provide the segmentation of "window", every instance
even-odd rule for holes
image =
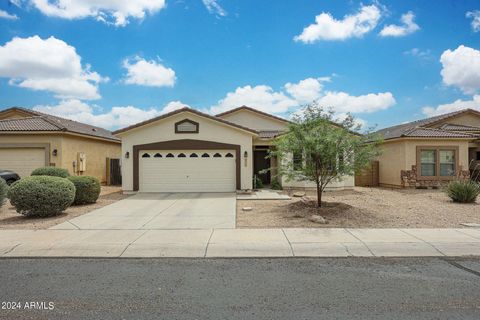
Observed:
[[[180,153],[177,157],[181,158],[185,158],[187,156],[183,153]]]
[[[455,151],[453,150],[440,150],[439,154],[440,162],[440,176],[455,176],[456,172],[455,167]]]
[[[146,153],[145,152],[142,156],[142,158],[150,158],[150,154]]]
[[[217,153],[216,153],[212,156],[216,158],[222,157],[221,156],[221,154]]]
[[[165,156],[168,158],[172,158],[175,156],[171,153],[169,153]]]
[[[205,154],[202,154],[202,158],[206,158],[211,156],[207,153],[203,153]]]
[[[457,174],[458,156],[458,148],[454,147],[441,147],[417,147],[417,167],[419,171],[418,174],[417,179],[424,180],[452,179]]]
[[[224,156],[227,158],[233,158],[233,154],[229,153],[228,153]]]
[[[293,155],[293,169],[296,170],[301,170],[303,166],[303,158],[302,153],[298,152],[294,152]]]
[[[421,176],[436,176],[436,151],[434,150],[422,150],[421,153]]]
[[[176,123],[175,124],[175,133],[198,133],[199,131],[199,125],[197,122],[187,119],[185,119]]]
[[[199,156],[195,153],[193,153],[189,155],[191,156],[189,157],[193,158],[197,158]]]
[[[154,158],[160,158],[163,156],[159,153],[156,153],[154,156]]]

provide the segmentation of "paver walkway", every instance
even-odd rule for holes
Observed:
[[[285,257],[290,256],[313,257],[344,257],[349,256],[370,257],[374,256],[395,257],[424,256],[455,256],[480,255],[480,229],[361,229],[324,228],[320,229],[210,229],[188,230],[34,230],[0,230],[0,257],[48,257],[52,256],[69,257]]]

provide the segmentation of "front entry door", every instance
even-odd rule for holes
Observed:
[[[268,150],[254,150],[254,174],[258,176],[264,184],[270,184],[271,180],[271,176],[270,171],[267,172],[262,174],[258,173],[261,171],[270,168],[270,158],[267,158],[268,152]]]

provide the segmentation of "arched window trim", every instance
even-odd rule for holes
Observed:
[[[232,153],[228,153],[224,156],[227,158],[233,158],[234,157]]]
[[[216,153],[212,156],[215,158],[220,158],[223,156],[219,153]]]
[[[174,155],[172,153],[168,153],[166,156],[166,158],[174,158]]]
[[[204,158],[208,158],[211,156],[207,153],[203,153],[201,157]]]
[[[143,153],[142,158],[150,158],[151,157],[149,153]]]

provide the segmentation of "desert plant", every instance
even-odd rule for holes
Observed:
[[[73,204],[77,205],[84,204],[95,203],[100,195],[101,188],[99,180],[97,178],[89,176],[71,176],[66,179],[71,181],[75,186],[76,191],[75,192],[75,199]]]
[[[5,202],[7,197],[7,193],[9,188],[5,180],[1,178],[0,179],[0,208]]]
[[[283,190],[282,186],[279,180],[279,179],[276,178],[271,181],[271,189],[276,190]]]
[[[468,180],[455,180],[450,182],[445,189],[446,194],[455,202],[464,203],[474,203],[480,193],[480,184],[474,181]]]
[[[263,187],[263,183],[259,176],[258,175],[254,175],[253,179],[253,183],[254,189],[264,188]]]
[[[8,195],[10,202],[15,208],[18,213],[27,216],[35,216],[44,217],[56,215],[62,212],[73,203],[75,195],[75,187],[72,182],[64,178],[49,176],[33,176],[23,178],[16,182],[9,188]]]
[[[42,167],[36,169],[32,171],[31,175],[34,176],[53,176],[65,178],[71,175],[67,172],[69,171],[63,168],[53,167]]]

